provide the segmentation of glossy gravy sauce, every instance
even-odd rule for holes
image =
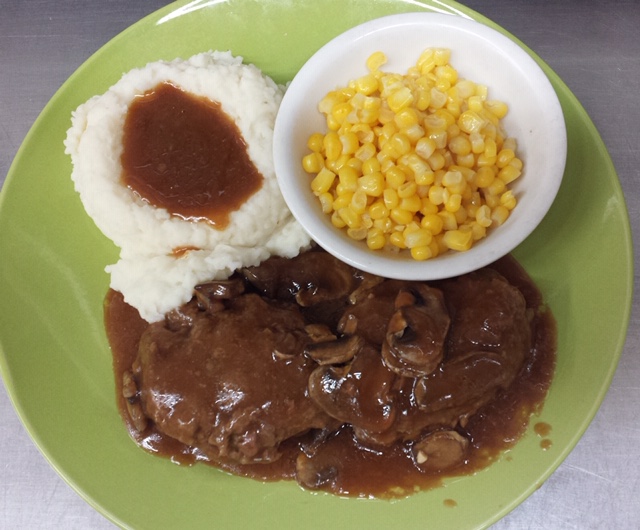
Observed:
[[[507,390],[502,391],[490,402],[482,407],[466,422],[462,432],[470,441],[470,451],[462,464],[447,470],[428,471],[417,467],[410,454],[411,444],[396,442],[382,450],[374,451],[359,444],[349,424],[339,427],[329,439],[324,439],[322,457],[330,469],[332,461],[342,469],[339,480],[320,485],[318,489],[353,497],[395,498],[440,485],[444,477],[472,474],[497,460],[503,452],[513,446],[526,430],[532,414],[539,413],[552,378],[555,365],[556,339],[555,321],[550,311],[545,308],[539,290],[513,258],[507,256],[491,266],[506,278],[523,293],[531,319],[531,348],[516,378]],[[136,361],[140,339],[149,325],[140,318],[136,310],[124,302],[121,294],[110,289],[105,300],[105,324],[112,350],[118,407],[133,439],[146,451],[169,458],[176,463],[189,465],[199,461],[208,463],[237,475],[268,481],[296,478],[296,461],[302,453],[312,453],[317,442],[317,433],[311,432],[285,440],[280,446],[281,458],[268,464],[239,464],[231,462],[215,462],[201,451],[181,443],[163,434],[153,424],[141,432],[133,424],[122,390],[123,373]],[[447,500],[447,506],[455,506],[455,500]]]
[[[169,83],[161,83],[157,87],[134,100],[129,109],[125,120],[122,157],[122,182],[142,199],[154,206],[166,209],[173,215],[190,220],[204,220],[219,230],[228,226],[230,214],[241,207],[262,185],[263,177],[249,157],[246,144],[238,128],[217,102],[190,94]]]

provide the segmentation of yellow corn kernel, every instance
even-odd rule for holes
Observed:
[[[476,90],[475,95],[479,96],[483,101],[486,100],[488,92],[488,88],[486,85],[478,84],[476,86]]]
[[[377,150],[375,146],[372,142],[365,142],[359,147],[355,153],[355,157],[359,159],[364,162],[371,158],[376,156]]]
[[[430,243],[429,248],[431,252],[431,258],[437,257],[441,252],[440,248],[440,244],[438,240],[441,236],[438,236],[438,238],[434,237],[432,240],[431,245]]]
[[[318,173],[324,166],[324,159],[320,153],[314,151],[304,156],[302,160],[302,165],[304,170],[308,173]]]
[[[362,221],[362,219],[360,215],[352,209],[348,207],[344,207],[337,210],[340,217],[344,222],[347,227],[352,228],[360,228]]]
[[[414,171],[414,180],[418,186],[427,186],[431,185],[434,181],[435,175],[433,171],[431,170],[430,166],[426,166],[422,172],[418,173]]]
[[[419,139],[425,136],[425,131],[419,124],[415,124],[401,129],[401,133],[403,133],[410,141],[412,145],[415,145]]]
[[[459,118],[457,123],[462,131],[468,134],[475,133],[479,133],[481,129],[482,129],[486,122],[479,114],[471,110],[467,110],[461,114]]]
[[[520,170],[511,165],[507,165],[498,171],[498,176],[505,184],[509,184],[518,178],[521,174]]]
[[[370,205],[368,210],[370,218],[375,220],[382,219],[389,216],[389,210],[386,206],[383,201],[377,200]]]
[[[449,62],[451,53],[450,49],[444,48],[435,48],[433,51],[434,55],[434,59],[436,66],[440,66],[445,65]]]
[[[400,225],[405,225],[409,223],[413,220],[414,213],[410,211],[398,207],[390,209],[390,218],[396,223]]]
[[[442,186],[449,188],[456,188],[463,184],[466,184],[466,181],[463,176],[461,172],[456,170],[451,170],[445,172],[442,178]]]
[[[493,210],[495,208],[500,205],[499,200],[499,195],[492,194],[488,193],[485,189],[484,198],[484,200],[486,205]]]
[[[465,223],[469,220],[469,216],[467,210],[464,208],[460,207],[455,212],[451,212],[453,213],[455,217],[459,227]]]
[[[387,62],[387,58],[385,54],[380,51],[376,51],[367,58],[366,62],[366,66],[369,71],[372,72],[379,70],[379,68]]]
[[[465,155],[459,155],[455,157],[456,165],[463,167],[469,168],[473,168],[476,163],[476,159],[474,153],[469,153]]]
[[[346,224],[342,219],[337,211],[334,210],[334,211],[331,216],[331,221],[332,225],[339,229],[343,228],[347,225]]]
[[[431,48],[427,48],[422,52],[417,61],[416,65],[420,70],[423,75],[429,72],[436,66],[434,54],[434,50]]]
[[[395,189],[391,188],[386,188],[383,193],[383,197],[384,205],[390,210],[398,207],[400,200]]]
[[[362,162],[362,166],[361,170],[363,175],[367,175],[381,171],[380,170],[380,162],[374,157],[372,157]]]
[[[346,166],[350,159],[350,155],[341,155],[335,160],[325,160],[325,166],[336,174],[339,170]]]
[[[497,162],[497,153],[498,155],[496,142],[493,138],[489,138],[485,140],[485,146],[484,155],[488,158],[495,158]]]
[[[341,124],[344,122],[354,109],[350,102],[346,101],[341,103],[336,104],[331,110],[331,116],[337,123]]]
[[[397,158],[410,152],[412,147],[411,142],[407,135],[403,133],[394,133],[389,139],[388,145],[393,151]]]
[[[448,98],[447,94],[439,90],[434,86],[430,91],[430,103],[429,108],[434,109],[439,109],[445,106],[447,102]]]
[[[399,130],[413,126],[419,124],[419,117],[417,111],[413,108],[409,107],[401,110],[395,114],[394,121]]]
[[[500,204],[509,210],[513,210],[515,207],[517,202],[515,197],[513,194],[512,190],[505,191],[500,197]]]
[[[506,221],[509,216],[509,211],[506,207],[502,205],[497,205],[493,210],[491,216],[492,221],[496,226],[500,226]]]
[[[486,153],[480,153],[477,158],[476,163],[477,167],[490,166],[494,166],[497,158],[497,156],[494,156],[490,157],[486,155],[484,154]]]
[[[443,231],[450,231],[458,229],[458,224],[454,214],[445,210],[440,212],[436,215],[440,216],[443,222]]]
[[[434,256],[430,246],[417,246],[410,249],[410,253],[413,259],[417,261],[422,261],[430,259]]]
[[[323,142],[323,147],[327,160],[337,160],[342,153],[342,144],[337,133],[333,131],[327,133],[324,137]]]
[[[491,195],[501,195],[506,189],[505,182],[498,178],[495,178],[491,184],[486,188],[487,193]]]
[[[362,173],[362,161],[354,157],[348,157],[348,159],[344,167],[347,166],[353,168],[360,176]]]
[[[474,82],[470,80],[464,79],[460,79],[456,84],[458,91],[459,97],[464,100],[468,100],[471,97],[475,95],[476,86]]]
[[[483,100],[480,96],[475,95],[469,97],[467,101],[468,110],[476,113],[480,113],[484,109],[484,105]]]
[[[378,228],[383,231],[383,233],[387,234],[392,232],[394,228],[394,224],[392,220],[388,217],[384,217],[384,218],[373,220],[373,227]]]
[[[459,135],[450,139],[448,146],[451,152],[459,156],[467,155],[471,153],[471,143],[466,135]]]
[[[422,246],[427,246],[431,243],[433,236],[431,232],[427,229],[423,228],[419,228],[409,231],[405,230],[403,233],[405,245],[408,248],[412,248]]]
[[[347,230],[347,235],[352,239],[358,241],[366,239],[368,230],[364,227],[352,228],[348,227]]]
[[[428,160],[436,150],[436,146],[435,141],[427,137],[423,137],[416,142],[415,148],[415,152],[421,157],[425,160]]]
[[[515,157],[509,162],[509,165],[519,170],[522,170],[523,166],[523,164],[522,162],[519,158]]]
[[[381,229],[377,228],[370,228],[367,233],[366,240],[367,245],[369,249],[374,250],[382,249],[386,243],[386,239],[384,233]]]
[[[444,232],[443,241],[447,248],[457,251],[465,251],[470,249],[473,241],[471,231],[456,230]]]
[[[472,151],[474,154],[478,154],[483,153],[485,149],[485,145],[484,138],[479,132],[474,132],[469,135],[470,144],[471,142]]]
[[[361,216],[366,210],[368,205],[368,200],[367,196],[363,190],[356,190],[351,199],[350,205],[350,209]]]
[[[341,123],[336,120],[331,113],[330,113],[326,115],[326,120],[327,128],[331,131],[336,131],[340,129],[341,125]]]
[[[353,168],[347,165],[346,165],[338,171],[338,177],[340,185],[342,186],[341,189],[347,191],[355,192],[358,186],[359,173]]]
[[[445,209],[450,212],[456,213],[460,210],[462,199],[460,194],[452,194],[446,201],[445,205]],[[465,216],[466,218],[466,213]]]
[[[447,147],[447,137],[448,137],[446,129],[439,129],[433,130],[433,129],[428,132],[428,137],[433,140],[436,147],[436,149],[443,149]]]
[[[324,192],[317,196],[320,202],[323,213],[328,214],[333,211],[333,203],[334,199],[332,194],[328,192]]]
[[[414,99],[411,90],[407,87],[403,86],[393,91],[387,98],[387,103],[392,111],[396,113],[407,107],[412,103]]]
[[[430,188],[429,186],[426,192],[422,197],[422,207],[419,211],[420,215],[426,216],[432,214],[437,214],[439,210],[439,206],[432,203],[428,196],[428,192]]]
[[[430,231],[432,235],[436,235],[443,231],[443,220],[440,216],[435,213],[430,213],[432,214],[424,215],[421,221],[421,226],[426,229]]]
[[[363,144],[366,142],[373,142],[374,138],[374,134],[372,129],[370,125],[365,123],[357,123],[352,125],[350,131],[356,134],[360,143]]]
[[[323,148],[323,144],[324,134],[316,132],[310,135],[307,142],[307,147],[312,151],[316,152],[320,152]]]
[[[498,154],[496,162],[496,166],[501,169],[508,165],[515,156],[515,152],[509,148],[505,148],[503,143],[503,147]]]
[[[368,74],[363,76],[356,80],[355,85],[356,90],[360,93],[368,96],[372,94],[378,90],[378,79],[372,74]]]
[[[445,200],[444,193],[445,189],[441,186],[434,185],[429,189],[428,196],[430,202],[435,205],[439,205],[443,204]]]
[[[470,225],[472,236],[473,241],[478,241],[486,237],[487,233],[487,229],[483,226],[476,222],[472,222]]]
[[[437,78],[442,78],[448,80],[451,85],[453,85],[457,82],[458,78],[458,74],[457,70],[450,65],[446,63],[439,65],[435,68],[435,74]]]
[[[444,155],[436,150],[427,160],[429,165],[433,171],[437,171],[445,167],[447,161]]]
[[[344,101],[344,97],[335,91],[329,91],[320,101],[318,105],[318,110],[322,113],[326,115],[330,114],[331,110],[335,105]]]
[[[396,247],[397,247],[401,249],[405,249],[406,247],[404,240],[403,234],[400,232],[394,232],[390,234],[389,238],[389,242]]]
[[[384,175],[386,183],[392,188],[397,190],[406,180],[406,175],[404,171],[399,167],[394,165],[385,171]]]
[[[354,132],[346,132],[346,133],[338,135],[342,145],[342,154],[352,154],[356,152],[360,145],[359,140],[357,136]]]
[[[398,197],[404,199],[409,197],[416,196],[417,188],[417,184],[413,181],[408,181],[400,185],[397,189]]]
[[[475,178],[475,185],[480,188],[486,188],[490,186],[493,182],[495,178],[495,174],[493,168],[486,166],[478,168]]]
[[[358,186],[366,195],[374,197],[381,197],[384,191],[385,179],[380,171],[361,176],[358,180]]]
[[[335,211],[348,207],[350,203],[353,196],[353,192],[345,192],[340,194],[334,198],[333,207]]]
[[[336,176],[336,174],[326,168],[323,167],[314,178],[311,182],[311,188],[313,192],[317,195],[328,192],[331,187],[332,186]]]
[[[481,205],[477,210],[475,216],[476,222],[481,226],[486,228],[491,226],[492,222],[491,215],[491,209],[486,205]]]
[[[507,104],[501,101],[493,100],[485,101],[484,105],[491,113],[499,119],[504,118],[508,112],[508,108]]]
[[[422,199],[417,195],[412,195],[408,197],[402,198],[399,205],[399,208],[415,213],[419,211],[422,207]]]
[[[417,88],[414,93],[414,100],[415,106],[418,110],[423,111],[427,110],[431,103],[431,95],[430,90],[423,88]]]

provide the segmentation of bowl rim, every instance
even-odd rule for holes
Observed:
[[[472,19],[452,14],[411,12],[379,17],[353,27],[331,39],[317,50],[303,65],[288,86],[281,102],[274,126],[273,158],[276,177],[285,202],[293,215],[315,242],[337,258],[363,271],[391,278],[414,280],[437,280],[455,276],[476,270],[493,262],[512,251],[534,231],[550,209],[561,185],[567,158],[567,134],[563,112],[557,95],[550,81],[537,61],[515,42],[501,32]],[[519,227],[502,231],[502,238],[488,236],[475,244],[471,249],[464,252],[449,252],[425,261],[415,261],[406,253],[401,254],[388,251],[373,251],[367,248],[365,243],[352,240],[344,232],[330,225],[318,208],[311,208],[301,197],[300,186],[293,185],[296,172],[287,168],[291,163],[291,133],[289,129],[293,115],[290,109],[297,109],[302,92],[313,82],[314,72],[322,71],[331,60],[338,61],[352,43],[378,35],[413,27],[424,28],[436,26],[463,32],[489,44],[503,55],[517,58],[520,70],[526,70],[529,76],[544,93],[547,112],[555,118],[549,133],[554,140],[557,155],[553,160],[544,199],[534,205],[526,217],[521,219]]]

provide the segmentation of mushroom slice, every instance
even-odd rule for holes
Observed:
[[[339,473],[338,467],[333,463],[322,462],[322,466],[314,459],[309,457],[301,452],[296,459],[296,478],[301,486],[314,490],[326,485],[330,484],[335,481]]]
[[[324,324],[307,324],[304,328],[311,341],[315,343],[331,341],[336,340],[336,337],[328,326]]]
[[[364,340],[358,335],[352,335],[333,340],[312,343],[306,346],[305,353],[312,359],[320,365],[337,364],[343,364],[351,361],[360,350],[364,344]]]
[[[195,288],[195,293],[200,301],[203,297],[207,300],[219,299],[226,300],[236,297],[245,292],[245,285],[241,278],[232,278],[234,279],[222,280],[214,280],[196,285]]]
[[[311,373],[308,385],[309,395],[327,414],[343,423],[349,423],[356,428],[366,431],[383,432],[392,426],[396,416],[396,407],[394,403],[394,382],[397,376],[386,368],[381,361],[379,352],[369,345],[364,343],[349,365],[328,365],[320,366]]]
[[[382,346],[382,358],[388,368],[400,375],[410,377],[418,377],[428,375],[436,369],[443,359],[444,343],[450,324],[450,318],[446,309],[442,292],[423,284],[417,284],[409,288],[400,290],[395,300],[396,311],[389,319],[385,340]]]
[[[363,272],[362,273],[362,280],[360,284],[348,297],[349,303],[353,305],[356,304],[371,294],[370,291],[376,286],[383,282],[385,279],[379,276]]]
[[[430,433],[413,445],[413,458],[418,468],[427,471],[443,471],[454,467],[465,461],[469,445],[469,440],[453,430],[444,430]]]

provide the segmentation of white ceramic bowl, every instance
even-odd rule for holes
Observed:
[[[482,24],[459,16],[425,13],[408,13],[379,18],[350,29],[325,45],[308,60],[292,81],[284,97],[276,120],[274,136],[274,160],[276,173],[285,201],[295,217],[319,245],[340,259],[362,270],[387,277],[416,280],[433,280],[459,275],[484,266],[509,253],[533,231],[548,211],[558,191],[563,175],[566,157],[566,130],[562,110],[556,94],[544,72],[528,53],[504,35]],[[332,226],[329,216],[322,213],[319,202],[310,189],[310,176],[301,167],[301,158],[309,152],[306,143],[311,132],[326,132],[326,123],[316,104],[330,91],[366,73],[366,59],[375,51],[383,51],[389,59],[382,69],[388,72],[405,73],[427,47],[442,47],[451,49],[450,64],[458,71],[459,76],[488,86],[489,98],[506,102],[510,109],[503,121],[506,132],[518,140],[518,155],[524,162],[523,175],[511,185],[519,202],[504,225],[490,230],[489,235],[465,252],[448,252],[426,261],[414,261],[409,254],[369,250],[365,242],[350,240],[345,231]]]

